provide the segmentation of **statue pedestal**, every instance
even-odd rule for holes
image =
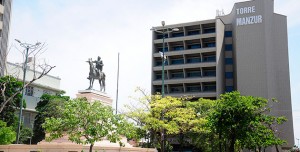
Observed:
[[[95,90],[79,90],[77,95],[76,93],[76,97],[79,98],[83,98],[83,97],[87,98],[87,100],[91,102],[99,100],[97,101],[100,101],[105,105],[110,106],[112,106],[113,99],[107,94],[106,93]]]
[[[68,140],[69,136],[68,135],[64,135],[63,137],[56,139],[55,139],[50,142],[46,142],[48,141],[43,140],[37,143],[37,145],[66,145],[73,146],[80,145],[73,142],[72,142]],[[95,142],[94,145],[94,146],[105,147],[120,147],[120,145],[117,141],[117,143],[113,143],[108,140],[105,138],[103,138],[102,141]],[[124,144],[125,147],[132,147],[134,146],[127,142],[127,138],[123,136],[122,136],[120,141]],[[47,133],[46,136],[49,136]],[[88,146],[90,145],[86,145],[84,146]]]

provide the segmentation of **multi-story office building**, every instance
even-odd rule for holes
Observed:
[[[12,0],[0,0],[0,76],[3,76],[5,67],[7,52],[8,41],[10,22],[11,10],[11,6]]]
[[[60,78],[49,75],[45,75],[40,79],[37,80],[25,89],[25,93],[24,98],[26,102],[26,107],[23,111],[22,114],[23,118],[23,122],[26,127],[32,128],[34,123],[35,117],[37,114],[35,108],[37,104],[40,100],[40,97],[44,94],[48,94],[55,95],[55,94],[60,92]],[[22,66],[20,65],[7,62],[7,75],[12,75],[16,77],[21,81],[22,81],[23,77],[23,73]],[[36,71],[34,72],[32,62],[31,60],[28,65],[26,73],[26,80],[27,82],[33,79],[35,73],[38,76],[40,73]]]
[[[164,28],[178,28],[179,31],[168,33],[165,37],[167,62],[165,68],[165,95],[176,96],[190,95],[197,98],[201,97],[215,99],[222,93],[237,90],[242,94],[263,97],[268,99],[277,98],[280,102],[272,106],[272,114],[278,116],[285,116],[288,120],[285,124],[279,127],[279,135],[288,142],[283,148],[288,147],[292,147],[294,143],[293,124],[291,102],[288,53],[287,32],[287,17],[279,14],[274,13],[274,0],[253,0],[234,4],[231,14],[219,16],[215,19],[186,23],[165,26]],[[152,69],[152,93],[161,92],[162,84],[162,60],[159,51],[162,51],[163,35],[153,30]],[[154,28],[162,31],[162,26]]]

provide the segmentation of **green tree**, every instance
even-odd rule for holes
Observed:
[[[268,115],[267,112],[271,109],[267,107],[268,103],[268,100],[263,98],[257,97],[247,96],[243,96],[238,92],[232,92],[221,95],[219,100],[217,100],[215,105],[212,111],[209,115],[209,124],[214,133],[218,134],[219,150],[222,151],[226,151],[235,152],[236,149],[240,149],[244,148],[255,149],[261,147],[267,147],[273,145],[281,145],[285,142],[276,137],[275,132],[268,126],[276,122],[280,124],[285,120],[281,117],[276,117]]]
[[[62,112],[62,116],[58,118],[47,118],[43,126],[48,134],[50,132],[50,136],[45,138],[48,141],[61,137],[64,135],[68,135],[69,140],[79,144],[90,144],[90,152],[92,152],[92,149],[96,141],[101,141],[105,137],[112,142],[119,142],[121,147],[120,136],[122,135],[129,136],[127,137],[133,136],[133,124],[128,123],[121,115],[114,115],[111,107],[106,106],[102,105],[99,101],[92,102],[92,103],[83,98],[79,98],[81,99],[76,99],[66,102],[65,107],[60,109]]]
[[[206,131],[205,127],[207,120],[203,117],[196,113],[196,109],[192,103],[188,101],[191,98],[177,98],[168,96],[163,98],[159,95],[148,96],[143,92],[145,91],[138,88],[138,90],[142,93],[142,97],[138,98],[133,98],[138,101],[138,105],[127,105],[126,107],[127,109],[126,116],[136,121],[138,125],[139,125],[150,134],[150,141],[153,142],[152,145],[160,150],[162,149],[164,144],[166,146],[165,151],[169,151],[172,149],[171,145],[167,143],[165,144],[165,140],[169,137],[178,137],[178,141],[182,147],[185,143],[184,137],[187,133],[192,132],[197,133],[201,133]]]
[[[21,97],[20,93],[28,86],[29,86],[37,80],[41,79],[41,78],[49,73],[55,66],[51,66],[46,64],[43,65],[38,65],[38,67],[43,71],[37,72],[36,72],[34,67],[34,77],[29,81],[22,85],[22,83],[17,81],[13,76],[6,76],[1,78],[0,81],[0,96],[1,100],[0,107],[0,113],[4,110],[7,105],[8,104],[12,103],[17,97],[17,99]],[[42,47],[41,49],[37,49],[39,50],[37,53],[40,51],[41,51]],[[17,84],[17,87],[16,85],[12,86],[12,84]],[[44,45],[41,46],[44,47]],[[6,93],[8,92],[9,94]]]
[[[13,136],[12,132],[8,131],[9,129],[13,128],[12,131],[16,130],[18,122],[18,119],[16,113],[17,109],[14,107],[19,107],[19,103],[21,100],[21,95],[19,91],[22,86],[22,82],[18,81],[18,80],[11,76],[3,76],[5,77],[0,77],[0,94],[1,92],[0,99],[0,107],[3,107],[2,111],[0,113],[0,121],[1,119],[4,123],[5,121],[5,126],[9,126],[6,128],[7,132],[7,136],[11,137]],[[24,100],[23,106],[24,107],[26,107],[26,104]],[[7,101],[8,98],[9,100],[9,102],[5,102]],[[13,142],[16,139],[12,139]],[[6,135],[2,134],[3,137]]]
[[[21,127],[20,134],[19,143],[22,144],[29,144],[30,140],[30,137],[31,139],[33,133],[31,128],[25,127],[22,125]]]
[[[282,140],[278,137],[277,130],[277,126],[282,124],[288,120],[284,117],[276,117],[264,114],[262,114],[259,121],[253,122],[251,124],[251,129],[247,133],[246,140],[242,141],[241,145],[244,145],[244,148],[251,149],[257,149],[260,151],[265,148],[267,147],[274,146],[275,144],[276,151],[279,152],[279,150],[278,145],[282,145],[287,142],[283,140]],[[268,111],[272,109],[268,108],[267,107]]]
[[[183,151],[183,146],[191,144],[188,142],[186,142],[185,138],[189,132],[190,133],[201,134],[207,132],[205,125],[207,121],[204,116],[204,114],[198,113],[193,105],[189,100],[191,98],[177,98],[168,96],[163,98],[159,97],[152,100],[151,104],[151,108],[148,120],[146,122],[146,128],[150,128],[156,131],[158,131],[156,127],[157,124],[161,124],[160,128],[164,128],[167,135],[170,135],[170,137],[177,137],[178,141],[180,145],[180,151]],[[152,123],[157,121],[161,123]]]
[[[22,82],[18,81],[18,80],[11,76],[3,76],[5,77],[0,77],[0,94],[1,92],[0,99],[0,107],[3,107],[3,109],[4,110],[0,111],[0,120],[1,120],[7,123],[8,127],[9,126],[17,127],[17,123],[16,108],[14,107],[19,106],[19,102],[21,99],[21,94],[18,92],[19,90],[22,86]],[[8,98],[14,95],[15,93],[15,95],[11,100],[10,102],[6,103],[5,102],[7,99]],[[5,106],[3,105],[6,104]]]
[[[135,139],[137,141],[138,141],[142,138],[146,139],[147,141],[146,143],[142,143],[141,146],[145,148],[151,148],[155,147],[153,142],[154,140],[154,135],[152,131],[150,130],[145,129],[145,120],[147,117],[148,112],[149,114],[150,108],[151,96],[150,96],[142,89],[138,87],[135,91],[141,94],[141,97],[130,97],[133,101],[130,102],[130,104],[123,106],[125,107],[124,111],[120,112],[122,113],[128,118],[135,122],[135,123],[138,127],[137,131],[137,135]]]
[[[68,101],[70,97],[68,96],[63,96],[64,92],[60,92],[60,93],[55,95],[51,95],[45,94],[41,96],[40,100],[37,104],[36,108],[35,108],[38,113],[35,118],[34,124],[33,131],[32,143],[36,144],[37,143],[44,139],[45,139],[45,131],[42,125],[45,121],[46,118],[48,118],[52,117],[57,118],[61,117],[61,112],[58,107],[63,107],[66,101]]]
[[[186,106],[189,107],[193,108],[197,114],[195,120],[199,119],[204,123],[199,123],[199,125],[197,126],[193,126],[193,130],[190,130],[185,136],[191,141],[189,141],[193,146],[195,151],[200,151],[204,152],[209,151],[216,151],[217,143],[215,142],[216,138],[215,134],[213,133],[211,129],[208,125],[208,117],[211,112],[213,107],[215,103],[215,100],[201,98],[196,101],[189,102],[188,101]]]
[[[7,127],[7,124],[4,122],[0,120],[0,145],[2,145],[11,144],[14,140],[15,142],[16,137],[16,133],[14,131],[13,127]]]

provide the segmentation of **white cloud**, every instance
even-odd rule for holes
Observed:
[[[299,131],[300,125],[300,110],[296,110],[298,111],[293,111],[293,116],[294,130],[295,143],[296,145],[296,138],[298,138],[299,140],[300,136],[300,129]]]
[[[291,27],[299,26],[300,24],[300,12],[299,14],[300,1],[298,0],[275,0],[275,12],[286,15],[288,18],[288,26]]]

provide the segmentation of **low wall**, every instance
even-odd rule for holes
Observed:
[[[89,146],[85,145],[73,145],[75,144],[69,145],[56,144],[46,145],[23,145],[19,144],[17,145],[11,144],[13,145],[0,145],[0,152],[81,152],[82,150],[85,152],[89,152]],[[106,147],[94,146],[93,148],[93,152],[139,152],[157,152],[157,150],[156,149],[131,147]]]

